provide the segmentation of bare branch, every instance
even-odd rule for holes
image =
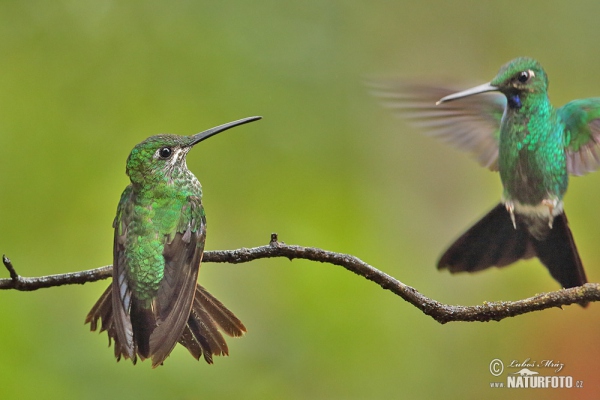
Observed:
[[[109,265],[93,269],[71,273],[60,274],[37,277],[29,278],[18,275],[15,270],[10,259],[5,255],[3,255],[3,263],[9,272],[11,278],[5,279],[0,279],[0,290],[5,289],[13,289],[21,291],[32,291],[44,288],[74,284],[83,284],[88,282],[92,282],[108,278],[112,276],[112,265]]]
[[[257,259],[283,257],[290,259],[303,259],[341,266],[367,279],[392,292],[442,324],[454,321],[476,321],[485,322],[493,320],[499,321],[505,318],[550,308],[574,304],[583,304],[600,300],[600,284],[588,284],[578,287],[540,294],[526,299],[509,302],[486,302],[482,305],[474,306],[459,306],[447,305],[429,298],[407,285],[351,255],[327,251],[317,248],[289,245],[277,241],[277,235],[273,234],[268,245],[251,248],[243,248],[235,250],[209,251],[204,253],[203,262],[226,263],[236,264],[249,262]],[[30,278],[25,278],[18,275],[8,258],[4,255],[3,262],[12,278],[0,279],[0,289],[13,289],[26,291],[71,284],[81,284],[111,277],[112,269],[110,265],[90,270],[71,273]]]

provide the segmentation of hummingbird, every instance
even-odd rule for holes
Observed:
[[[228,347],[219,330],[232,337],[242,336],[247,330],[242,322],[218,300],[196,282],[204,249],[206,234],[206,221],[200,182],[187,167],[186,157],[192,147],[204,140],[228,129],[257,120],[262,117],[250,117],[221,125],[191,136],[164,134],[152,136],[135,146],[127,159],[126,172],[131,182],[122,193],[114,220],[113,275],[112,282],[89,312],[85,322],[90,324],[92,332],[98,328],[98,319],[102,319],[100,332],[107,331],[110,343],[114,339],[114,352],[118,362],[122,357],[136,363],[138,356],[142,361],[151,358],[153,368],[162,364],[179,341],[198,361],[203,354],[206,363],[213,364],[212,355],[228,355]]]
[[[457,239],[438,260],[438,269],[448,269],[451,273],[480,271],[493,266],[500,267],[507,266],[519,260],[537,257],[563,288],[582,286],[588,281],[563,208],[563,197],[566,192],[570,175],[581,175],[596,170],[600,165],[600,98],[574,100],[559,108],[552,107],[548,95],[548,77],[539,62],[531,58],[521,57],[506,63],[490,82],[463,91],[455,92],[448,88],[397,82],[384,82],[377,84],[377,95],[384,98],[385,104],[410,120],[433,136],[474,155],[481,165],[499,173],[503,188],[502,201]]]

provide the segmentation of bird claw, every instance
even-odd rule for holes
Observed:
[[[546,199],[542,200],[542,205],[548,207],[549,213],[549,218],[548,225],[551,230],[553,226],[554,214],[555,207],[556,209],[558,202],[558,200],[556,199]]]
[[[509,201],[505,203],[506,210],[509,212],[510,216],[514,229],[517,229],[516,225],[516,221],[514,211],[515,208],[514,203],[513,203]]]

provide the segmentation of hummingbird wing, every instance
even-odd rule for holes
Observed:
[[[450,144],[459,149],[472,153],[480,164],[494,171],[498,170],[497,162],[498,154],[500,125],[506,102],[505,96],[497,93],[486,93],[436,105],[438,100],[457,91],[449,88],[431,86],[420,84],[391,81],[384,81],[368,85],[372,88],[373,94],[381,99],[384,106],[392,110],[398,115],[407,119],[416,126],[425,130],[427,134]]]
[[[590,99],[573,100],[557,110],[560,118],[565,125],[565,132],[567,151],[567,168],[570,173],[578,176],[597,170],[600,166],[600,98],[588,98]]]
[[[113,223],[114,233],[113,260],[113,280],[111,286],[113,295],[111,297],[113,326],[109,331],[109,336],[114,332],[115,346],[115,355],[119,360],[121,356],[129,358],[135,363],[137,358],[136,354],[137,352],[134,340],[132,324],[129,316],[132,297],[132,293],[127,278],[125,264],[125,249],[127,230],[132,217],[133,210],[132,205],[134,203],[131,197],[134,195],[131,186],[128,186],[122,194],[117,210],[117,214]]]
[[[206,222],[203,208],[200,198],[195,196],[190,196],[187,203],[183,206],[177,230],[170,241],[165,244],[163,254],[165,262],[164,273],[155,301],[154,310],[158,326],[154,329],[149,338],[150,351],[153,367],[160,365],[170,353],[182,335],[189,317],[193,306],[199,268],[203,253],[206,234]]]
[[[128,282],[125,270],[125,244],[127,232],[131,219],[133,199],[133,193],[130,185],[123,192],[117,210],[117,214],[113,223],[113,228],[115,229],[114,240],[113,281],[95,304],[87,316],[85,322],[91,324],[91,331],[96,331],[98,323],[98,319],[102,319],[100,332],[107,331],[110,345],[111,339],[115,341],[114,353],[118,361],[122,358],[131,359],[135,365],[137,358],[137,347],[133,333],[132,323],[129,315],[132,302],[132,292]]]

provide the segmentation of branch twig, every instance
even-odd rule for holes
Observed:
[[[555,307],[578,303],[583,304],[600,300],[600,284],[585,284],[584,286],[544,293],[522,300],[507,302],[486,302],[482,305],[474,306],[459,306],[447,305],[427,297],[411,287],[375,268],[354,256],[340,253],[331,252],[317,248],[289,245],[277,241],[277,234],[272,234],[268,245],[251,248],[243,248],[235,250],[209,251],[204,253],[203,262],[227,263],[238,264],[264,258],[284,257],[290,259],[303,259],[341,266],[367,279],[392,292],[442,324],[453,321],[476,321],[485,322],[493,320],[499,321],[506,318]],[[17,274],[9,258],[3,255],[3,262],[12,278],[0,279],[0,289],[14,289],[22,291],[28,291],[57,286],[98,281],[110,277],[112,273],[112,265],[79,272],[30,278],[21,277]]]

